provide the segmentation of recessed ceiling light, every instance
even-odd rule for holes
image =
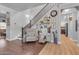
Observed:
[[[25,16],[28,18],[31,16],[27,14]]]

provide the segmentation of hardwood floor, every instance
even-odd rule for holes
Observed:
[[[47,43],[44,48],[43,48],[39,54],[40,55],[79,55],[79,47],[71,40],[67,37],[66,38],[63,34],[61,37],[61,45],[57,45],[52,43]]]
[[[17,40],[9,42],[7,40],[7,46],[6,47],[2,49],[0,47],[0,55],[39,55],[37,54],[42,55],[79,55],[79,47],[77,47],[77,45],[71,40],[63,35],[62,36],[61,41],[61,45],[57,45],[52,43],[47,43],[46,45],[44,44],[39,44],[38,42],[34,43],[27,43],[22,45],[20,40]]]
[[[14,40],[16,41],[7,42],[7,46],[6,47],[2,49],[0,47],[0,55],[37,55],[41,50],[44,46],[46,44],[39,44],[38,42],[28,43],[22,45],[20,40]]]

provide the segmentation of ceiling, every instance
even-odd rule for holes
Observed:
[[[0,3],[0,5],[7,6],[5,7],[11,8],[17,11],[21,11],[31,8],[44,4],[45,3]]]

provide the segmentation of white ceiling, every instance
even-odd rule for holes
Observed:
[[[0,3],[0,5],[7,6],[5,7],[11,8],[17,11],[21,11],[31,8],[44,4],[45,3]]]

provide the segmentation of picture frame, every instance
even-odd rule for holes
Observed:
[[[54,17],[57,15],[57,11],[56,10],[52,10],[50,13],[51,16]]]

